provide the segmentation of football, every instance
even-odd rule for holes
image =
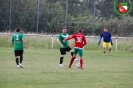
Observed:
[[[80,68],[80,63],[78,63],[76,64],[77,68]]]

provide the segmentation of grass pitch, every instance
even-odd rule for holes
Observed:
[[[60,54],[58,49],[40,49],[30,48],[27,50],[25,50],[24,56],[24,60],[23,62],[24,68],[19,68],[19,70],[16,66],[14,57],[13,48],[6,48],[0,47],[0,88],[133,88],[133,53],[131,52],[117,52],[113,51],[111,52],[111,56],[105,55],[100,51],[95,51],[85,50],[84,53],[84,68],[83,70],[76,68],[76,64],[79,62],[74,62],[74,63],[71,69],[68,68],[69,61],[71,56],[70,57],[70,53],[67,53],[64,60],[64,67],[60,67],[58,66]]]

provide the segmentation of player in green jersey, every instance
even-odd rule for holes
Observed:
[[[64,55],[66,54],[66,50],[68,52],[71,52],[71,56],[73,56],[73,51],[69,46],[69,42],[67,41],[64,42],[63,40],[69,36],[67,33],[67,28],[65,27],[62,28],[62,32],[58,37],[57,41],[58,43],[60,48],[60,52],[61,54],[59,66],[64,66],[63,63]]]
[[[19,27],[15,29],[17,31],[15,32],[17,33],[13,34],[12,39],[12,44],[14,44],[14,51],[16,63],[18,68],[21,67],[22,69],[23,65],[22,67],[23,55],[23,49],[24,51],[23,43],[26,49],[27,49],[26,39],[25,41],[24,36],[21,32],[20,34],[21,29]],[[19,61],[19,57],[20,59],[20,64]]]

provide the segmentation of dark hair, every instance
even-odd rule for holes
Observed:
[[[105,25],[104,28],[104,29],[108,29]]]
[[[62,30],[64,29],[68,29],[65,27],[63,27]]]
[[[19,27],[18,26],[15,30],[17,31],[15,32],[20,32],[21,28]]]
[[[77,32],[82,33],[82,29],[81,28],[77,30],[79,31]]]

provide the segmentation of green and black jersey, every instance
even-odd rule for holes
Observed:
[[[12,39],[13,44],[14,42],[14,50],[23,50],[24,46],[23,48],[23,43],[22,39],[24,38],[24,35],[20,33],[15,33],[17,34],[13,34]]]
[[[61,48],[66,48],[68,45],[68,41],[64,41],[66,42],[62,41],[69,36],[67,33],[63,34],[65,33],[61,33],[58,37],[59,41],[60,39],[61,45],[62,43],[64,47],[58,46]]]

